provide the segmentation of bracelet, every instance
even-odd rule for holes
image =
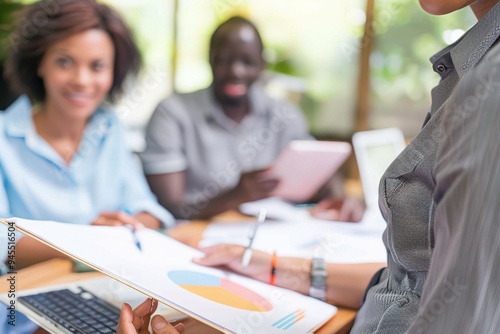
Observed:
[[[276,285],[276,281],[277,263],[277,257],[276,252],[273,252],[271,262],[270,282],[271,285]]]

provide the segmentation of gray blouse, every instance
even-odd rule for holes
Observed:
[[[437,204],[434,198],[436,190],[436,167],[439,149],[446,138],[445,125],[451,121],[461,123],[460,108],[450,97],[456,86],[468,72],[474,72],[476,66],[492,47],[500,34],[500,4],[498,4],[457,42],[449,46],[431,58],[434,70],[442,77],[439,85],[432,90],[432,105],[423,127],[418,135],[388,168],[381,180],[379,190],[379,204],[387,225],[383,238],[388,254],[388,268],[383,271],[378,283],[369,290],[364,303],[358,314],[351,333],[404,333],[415,321],[435,246],[434,221]],[[425,329],[414,327],[413,333],[429,333]],[[443,289],[452,289],[453,281],[451,287],[443,285]],[[454,111],[445,115],[445,109]],[[450,245],[437,245],[444,249]]]

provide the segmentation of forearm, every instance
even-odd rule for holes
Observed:
[[[327,267],[328,272],[327,283],[327,298],[332,301],[335,305],[344,306],[351,308],[358,309],[361,305],[362,299],[370,281],[376,272],[382,268],[386,267],[387,263],[361,263],[357,264],[329,264]]]
[[[174,203],[171,202],[167,203],[160,203],[163,205],[178,218],[189,219],[205,219],[229,210],[238,209],[239,205],[246,201],[234,191],[230,191],[210,199],[204,199],[203,201],[189,202],[186,201]]]
[[[159,219],[158,219],[154,216],[146,212],[142,212],[140,213],[135,215],[135,218],[140,222],[146,227],[153,229],[158,229],[161,227],[161,223]]]
[[[348,307],[356,309],[360,307],[363,296],[370,280],[379,269],[386,266],[386,264],[380,263],[369,263],[365,264],[327,264],[327,270],[328,274],[327,279],[327,299],[336,305]],[[277,268],[276,285],[305,294],[309,294],[310,283],[311,259],[304,259],[281,257],[277,259]]]
[[[19,269],[54,258],[67,258],[67,256],[44,244],[30,237],[23,237],[19,239],[16,245],[16,255],[15,260],[17,269]]]
[[[238,205],[244,202],[241,195],[237,193],[234,189],[219,195],[213,198],[210,198],[202,193],[197,196],[193,196],[193,200],[186,200],[185,177],[185,171],[167,174],[147,175],[146,177],[151,189],[156,196],[160,204],[168,210],[177,218],[187,219],[202,218],[206,218],[238,207]]]

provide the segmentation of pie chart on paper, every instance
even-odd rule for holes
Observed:
[[[194,294],[217,303],[236,308],[246,310],[260,312],[267,312],[273,309],[272,304],[260,295],[240,285],[223,278],[218,277],[208,274],[191,271],[170,271],[168,274],[169,279],[180,287]]]

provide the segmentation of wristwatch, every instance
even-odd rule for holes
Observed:
[[[309,290],[309,296],[325,301],[327,296],[326,291],[327,290],[326,283],[327,273],[325,260],[322,258],[312,258],[310,280],[311,282]]]

